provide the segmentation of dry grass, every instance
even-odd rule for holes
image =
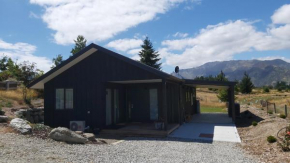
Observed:
[[[217,97],[217,93],[213,91],[210,91],[206,88],[198,88],[197,91],[197,98],[200,102],[200,105],[206,107],[226,107],[226,104],[224,102],[220,102],[218,98]]]
[[[241,104],[244,104],[254,106],[258,108],[262,108],[260,104],[261,99],[262,100],[267,101],[271,103],[275,103],[276,105],[276,107],[277,113],[284,114],[285,114],[285,105],[289,106],[288,107],[288,112],[290,112],[290,93],[288,92],[279,92],[276,90],[272,90],[268,93],[264,93],[259,89],[255,89],[253,93],[253,94],[246,95],[242,95],[242,94],[236,96],[238,97],[236,101]],[[269,105],[269,110],[273,111],[274,113],[274,105]]]
[[[18,89],[16,90],[0,90],[0,98],[3,99],[16,100],[14,101],[20,102],[22,101],[23,103],[23,94],[22,89]],[[28,88],[27,92],[27,96],[32,98],[32,99],[37,97],[38,95],[38,93],[34,90],[29,90]]]
[[[252,94],[240,94],[236,95],[237,99],[236,98],[236,102],[241,104],[242,105],[247,105],[254,106],[258,108],[262,108],[260,102],[262,100],[267,101],[271,103],[275,103],[276,107],[277,113],[281,114],[285,114],[285,105],[289,106],[288,107],[288,117],[290,117],[290,92],[280,92],[276,90],[272,90],[271,89],[269,93],[263,93],[263,89],[254,89]],[[197,97],[200,101],[200,103],[202,107],[226,107],[225,103],[219,101],[217,97],[217,93],[213,91],[211,91],[206,88],[198,88],[197,91]],[[274,113],[274,105],[269,105],[269,110],[273,111]]]

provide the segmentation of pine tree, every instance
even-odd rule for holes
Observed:
[[[225,89],[220,89],[219,91],[218,89],[218,94],[217,96],[219,99],[220,100],[223,102],[228,102],[228,91]],[[219,73],[216,77],[216,81],[228,81],[228,80],[225,76],[225,75],[221,69],[220,75]]]
[[[254,86],[251,80],[251,79],[247,73],[245,71],[243,79],[241,80],[240,87],[240,92],[244,94],[251,93],[253,88],[254,88]]]
[[[60,54],[56,56],[57,57],[52,59],[53,65],[51,68],[52,69],[59,65],[62,61],[63,63],[63,56]]]
[[[77,53],[81,50],[86,47],[86,44],[87,40],[81,35],[79,35],[75,41],[74,39],[75,45],[75,46],[71,51],[72,55],[76,54]]]
[[[225,75],[221,69],[220,75],[219,73],[216,77],[217,82],[218,81],[228,81],[228,80],[225,76]]]
[[[161,70],[161,63],[158,63],[160,60],[158,52],[153,49],[153,46],[151,42],[147,36],[145,40],[144,39],[142,46],[141,44],[142,49],[139,53],[140,58],[140,62],[157,69],[160,70]]]

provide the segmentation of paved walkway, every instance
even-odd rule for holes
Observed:
[[[198,141],[207,142],[219,141],[230,142],[241,142],[239,135],[236,128],[235,124],[233,123],[231,118],[229,118],[227,114],[213,113],[208,113],[204,114],[194,115],[192,121],[188,123],[182,124],[179,128],[169,135],[169,137],[178,138],[190,139]]]

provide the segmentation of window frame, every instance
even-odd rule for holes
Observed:
[[[55,105],[55,110],[69,110],[74,109],[75,104],[74,103],[75,99],[74,101],[74,93],[75,95],[74,90],[73,88],[55,88],[55,102],[54,107]],[[56,105],[57,102],[56,97],[56,93],[58,89],[62,89],[63,91],[63,108],[57,108]],[[71,89],[72,91],[72,108],[67,108],[67,104],[66,106],[67,101],[66,96],[67,98],[66,91],[67,90],[68,90]]]
[[[65,91],[65,96],[64,94],[65,99],[64,103],[65,107],[65,109],[73,109],[74,107],[74,89],[72,88],[66,88]],[[70,108],[67,107],[67,92],[66,91],[68,90],[72,90],[72,107]]]
[[[55,103],[54,107],[55,105],[55,110],[64,110],[65,108],[65,89],[63,88],[56,88],[55,91]],[[63,105],[59,108],[57,108],[57,90],[63,90]]]

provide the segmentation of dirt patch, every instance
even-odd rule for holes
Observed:
[[[17,133],[13,128],[9,127],[10,126],[6,123],[0,123],[0,134],[11,133]]]
[[[268,115],[265,110],[263,110],[251,106],[247,106],[243,105],[241,108],[241,118],[237,120],[237,128],[242,141],[241,146],[248,153],[256,157],[263,162],[274,162],[272,163],[290,162],[290,152],[283,152],[281,148],[275,143],[267,143],[267,137],[271,135],[277,137],[277,134],[280,129],[289,125],[289,121],[275,116],[276,115]],[[253,126],[251,125],[253,121],[259,122],[257,126]]]

